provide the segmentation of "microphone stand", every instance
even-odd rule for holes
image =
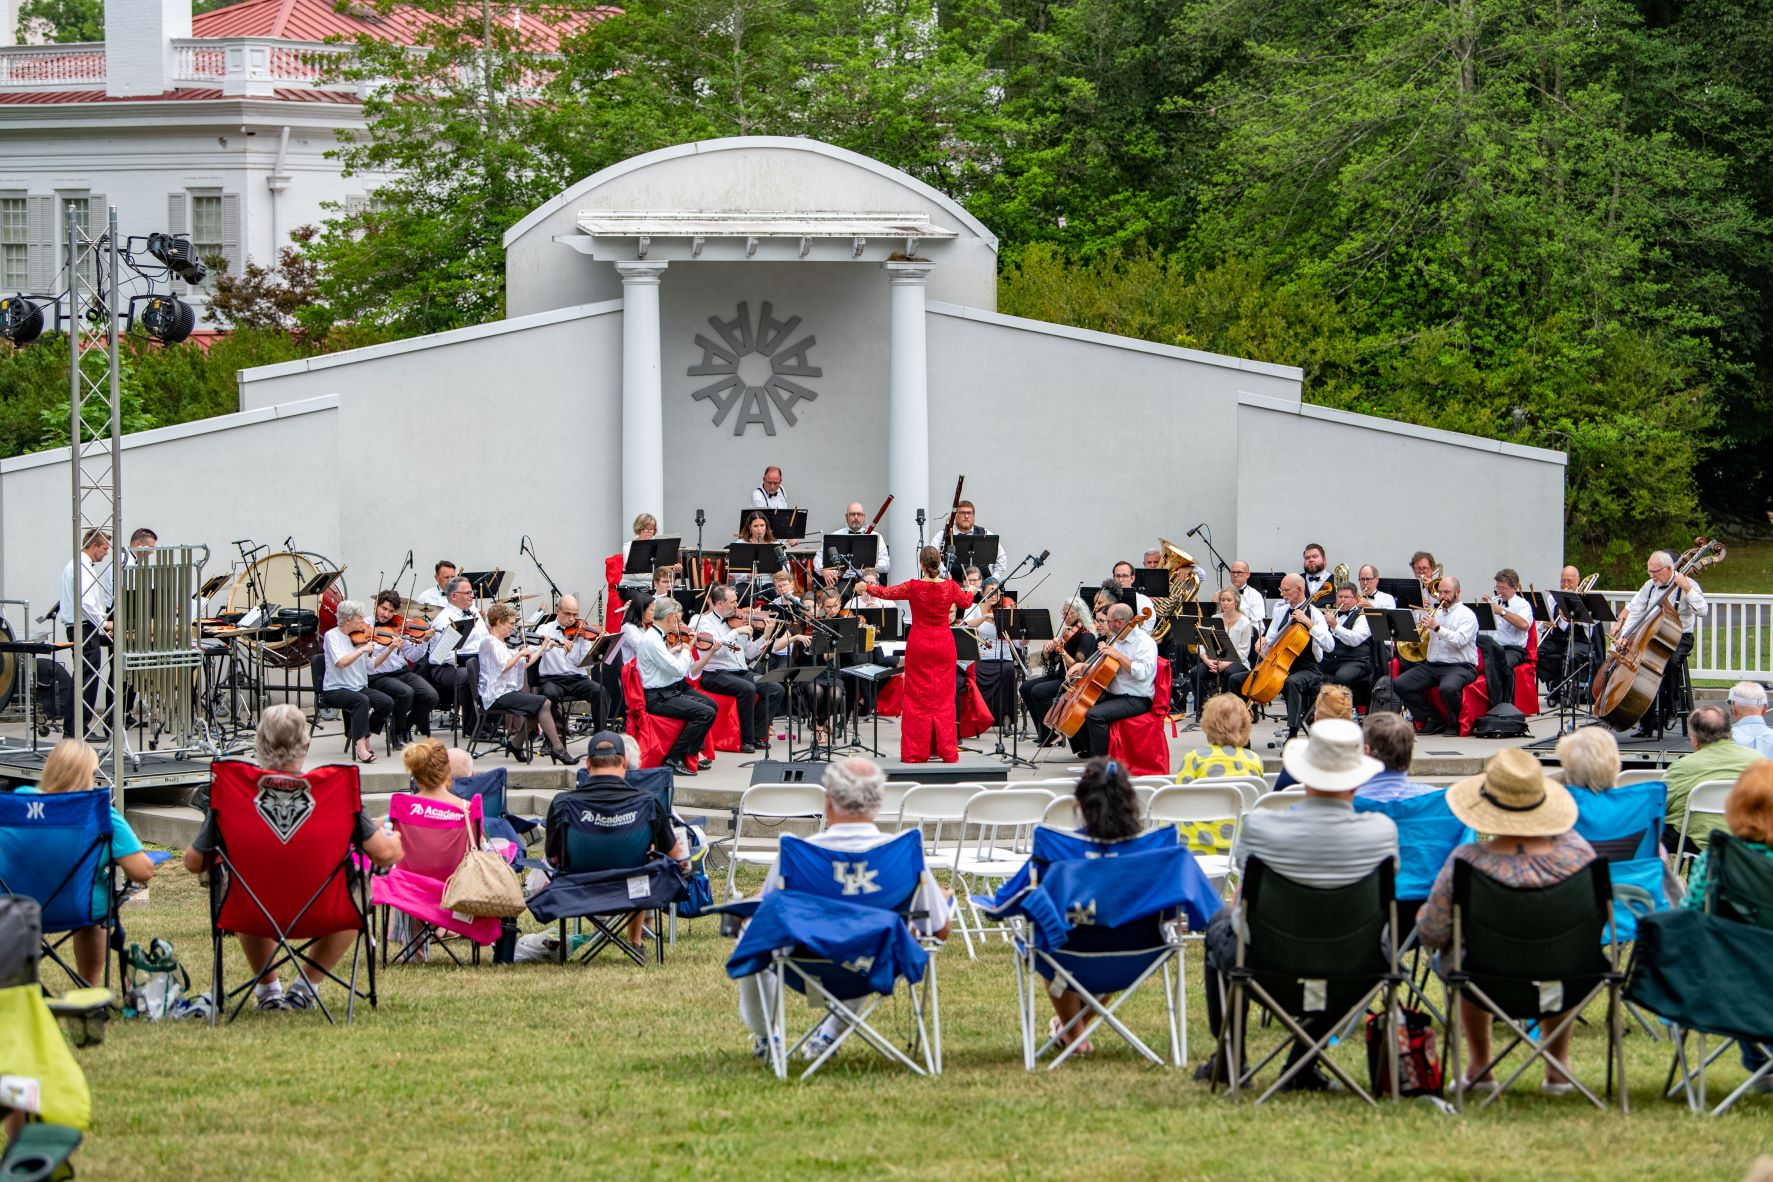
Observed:
[[[529,556],[550,587],[551,597],[550,611],[557,613],[559,602],[562,596],[558,586],[542,564],[533,547],[533,543],[529,542],[526,535],[524,546]]]
[[[1016,638],[999,630],[999,640],[1009,644],[1013,696],[1011,715],[1015,721],[1012,728],[1010,750],[1006,752],[1003,747],[1002,724],[1000,720],[995,756],[1007,759],[1009,766],[1026,766],[1032,769],[1039,765],[1034,761],[1019,756],[1019,739],[1023,724],[1023,709],[1022,687],[1026,677],[1022,656],[1017,651],[1013,642]],[[1033,555],[1028,555],[1000,582],[1000,592],[1007,588],[1011,579],[1030,576],[1044,563]],[[1030,595],[1050,577],[1051,570],[1029,589]],[[1025,650],[1026,636],[1022,638]]]
[[[1228,564],[1214,547],[1211,537],[1210,526],[1204,523],[1198,527],[1198,535],[1205,544],[1213,558],[1218,575],[1219,588],[1223,588],[1228,570]]]

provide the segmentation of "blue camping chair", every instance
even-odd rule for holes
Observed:
[[[912,910],[925,873],[921,831],[909,830],[863,852],[834,850],[785,834],[779,846],[778,880],[768,894],[721,909],[751,917],[727,965],[728,975],[736,979],[771,970],[764,984],[771,1064],[778,1078],[786,1079],[788,1059],[811,1039],[829,1015],[841,1026],[831,1043],[799,1076],[804,1080],[818,1071],[853,1034],[885,1058],[921,1075],[941,1072],[939,999],[931,938],[917,936],[912,924],[939,929],[942,918]],[[908,985],[914,1029],[913,1059],[868,1021],[901,980]],[[793,1043],[788,1040],[786,990],[805,994],[816,1017]]]
[[[1640,912],[1631,902],[1649,896],[1651,913],[1669,908],[1665,885],[1665,865],[1659,852],[1666,806],[1666,782],[1658,780],[1635,783],[1600,792],[1581,789],[1570,789],[1579,809],[1575,829],[1609,865],[1609,874],[1614,893],[1614,917],[1617,940],[1622,944],[1634,941]],[[1641,892],[1621,891],[1621,887],[1637,887]]]
[[[1186,993],[1180,958],[1185,932],[1202,930],[1222,905],[1216,890],[1171,825],[1121,842],[1100,842],[1078,833],[1041,826],[1034,831],[1029,867],[989,899],[976,900],[983,911],[1010,919],[1016,955],[1018,1006],[1026,1070],[1052,1053],[1047,1069],[1056,1068],[1103,1023],[1139,1053],[1156,1064],[1180,1067],[1185,1063]],[[1155,974],[1162,982],[1169,1037],[1169,1058],[1160,1057],[1116,1013]],[[1069,1022],[1037,1041],[1041,980],[1079,995],[1085,1007]],[[1068,1045],[1061,1040],[1080,1025]]]
[[[453,780],[450,792],[460,799],[467,800],[477,796],[481,797],[484,829],[488,838],[501,838],[511,842],[520,849],[526,847],[528,835],[540,830],[540,822],[536,819],[509,813],[507,805],[508,784],[506,768],[501,767]],[[543,864],[535,860],[519,859],[519,865],[533,866]]]
[[[105,926],[111,948],[120,949],[115,864],[110,852],[113,829],[110,794],[106,789],[52,794],[0,793],[0,891],[35,899],[41,911],[42,954],[61,967],[79,987],[109,983],[110,957],[106,956],[103,983],[85,982],[59,952],[76,930],[95,925]]]

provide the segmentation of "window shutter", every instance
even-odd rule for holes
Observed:
[[[243,258],[241,244],[240,203],[238,194],[224,194],[221,198],[222,249],[228,264],[226,269],[232,274],[238,275],[243,272]]]
[[[109,213],[106,195],[93,192],[88,194],[88,233],[95,238],[107,230]]]
[[[28,283],[34,293],[48,293],[56,286],[57,266],[54,255],[56,237],[53,224],[54,198],[46,195],[27,197],[27,241]]]
[[[169,193],[168,201],[167,232],[175,235],[183,233],[187,230],[186,214],[187,198],[185,192]],[[169,290],[176,295],[188,291],[187,286],[176,279],[168,276]]]

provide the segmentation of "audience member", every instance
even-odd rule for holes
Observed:
[[[304,963],[286,994],[275,971],[265,971],[278,947],[271,938],[243,933],[236,935],[252,972],[259,977],[256,989],[257,1006],[260,1010],[309,1009],[316,1005],[315,986],[352,946],[357,934],[353,929],[322,935],[309,946],[306,955],[314,964]],[[255,735],[255,750],[260,768],[285,774],[301,786],[287,789],[267,783],[262,792],[307,791],[306,781],[300,781],[309,746],[308,722],[300,707],[283,702],[268,707],[261,716]],[[357,816],[351,842],[380,869],[391,866],[403,856],[400,841],[363,811]],[[201,829],[184,853],[184,865],[191,873],[200,874],[211,868],[221,839],[213,808],[206,807]],[[254,872],[273,872],[272,868],[251,867]]]
[[[1313,721],[1333,719],[1356,720],[1351,689],[1345,684],[1337,683],[1326,683],[1320,686],[1314,705]],[[1273,786],[1276,791],[1294,786],[1298,782],[1284,765]]]
[[[1742,681],[1733,686],[1729,692],[1728,698],[1733,718],[1732,737],[1735,742],[1754,751],[1761,757],[1773,757],[1773,730],[1768,727],[1765,716],[1768,704],[1768,696],[1765,687],[1758,682]]]
[[[1668,786],[1664,847],[1669,850],[1677,850],[1680,827],[1690,792],[1700,783],[1713,780],[1733,780],[1760,757],[1752,750],[1732,741],[1732,723],[1723,706],[1707,702],[1695,708],[1688,717],[1688,733],[1693,752],[1676,760],[1666,769],[1665,780]],[[1698,817],[1688,836],[1687,852],[1696,852],[1703,847],[1706,835],[1713,829],[1722,827],[1722,821],[1707,817]]]
[[[1616,787],[1621,769],[1621,757],[1617,741],[1611,730],[1603,726],[1584,726],[1562,737],[1556,743],[1556,755],[1562,770],[1561,780],[1567,788],[1602,793]]]
[[[473,757],[465,749],[454,747],[447,750],[451,780],[457,780],[473,776],[475,774]]]
[[[1417,933],[1425,946],[1446,951],[1452,941],[1451,900],[1454,861],[1466,861],[1489,878],[1512,888],[1544,888],[1565,880],[1595,859],[1595,852],[1574,829],[1578,806],[1568,790],[1545,776],[1534,756],[1513,747],[1495,754],[1482,774],[1458,782],[1448,790],[1448,805],[1456,816],[1476,832],[1491,835],[1489,840],[1459,845],[1442,869],[1417,917]],[[1462,996],[1460,1006],[1471,1070],[1491,1063],[1492,1014],[1486,1007]],[[1550,1040],[1543,1093],[1556,1096],[1574,1090],[1566,1071],[1573,1022]],[[1498,1086],[1489,1070],[1467,1080],[1466,1087],[1494,1091]],[[1556,1028],[1564,1014],[1544,1019],[1545,1026]]]
[[[1222,693],[1208,699],[1201,713],[1201,727],[1207,746],[1195,748],[1185,753],[1175,781],[1179,784],[1206,777],[1249,776],[1259,778],[1265,773],[1262,759],[1247,747],[1251,732],[1251,721],[1248,704],[1236,694]]]
[[[1413,726],[1400,714],[1387,711],[1370,712],[1362,726],[1365,753],[1380,762],[1381,770],[1357,789],[1354,796],[1377,801],[1400,800],[1436,790],[1433,786],[1410,782],[1407,775],[1412,762],[1415,733]]]
[[[1240,874],[1251,856],[1259,857],[1269,869],[1303,886],[1325,888],[1344,886],[1361,880],[1384,860],[1397,858],[1398,838],[1395,823],[1381,813],[1354,811],[1352,793],[1381,769],[1378,761],[1364,754],[1361,728],[1345,718],[1314,722],[1307,735],[1289,741],[1283,749],[1282,763],[1305,788],[1305,798],[1291,810],[1259,810],[1246,817],[1235,857]],[[1205,930],[1205,978],[1209,1025],[1216,1036],[1222,1027],[1221,977],[1236,961],[1236,934],[1232,926],[1237,904],[1232,906],[1216,914]],[[1297,1074],[1288,1087],[1295,1090],[1325,1090],[1329,1080],[1313,1066]],[[1333,1015],[1323,1015],[1301,1023],[1314,1038],[1321,1037]],[[1215,1065],[1209,1062],[1196,1071],[1196,1079],[1211,1079]],[[1303,1052],[1296,1043],[1289,1060]]]
[[[99,758],[92,746],[78,739],[62,739],[51,751],[44,761],[41,780],[36,785],[26,784],[16,790],[19,795],[93,791]],[[113,805],[111,809],[112,836],[110,842],[110,854],[129,881],[143,884],[152,878],[153,866],[122,812]],[[106,951],[106,926],[100,923],[77,929],[73,935],[76,970],[80,978],[89,984],[98,984],[103,976]],[[93,912],[109,911],[110,877],[101,870],[93,885]]]

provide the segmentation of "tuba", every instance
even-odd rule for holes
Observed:
[[[1169,594],[1153,605],[1156,622],[1152,631],[1152,640],[1162,642],[1184,603],[1191,602],[1197,598],[1201,583],[1195,558],[1167,539],[1159,538],[1165,567],[1170,571]]]
[[[1429,577],[1421,583],[1424,606],[1422,615],[1418,620],[1418,639],[1414,642],[1398,640],[1395,645],[1396,655],[1405,662],[1418,663],[1425,661],[1431,633],[1423,621],[1433,611],[1434,595],[1433,590],[1445,575],[1442,564],[1437,563],[1432,567]]]

